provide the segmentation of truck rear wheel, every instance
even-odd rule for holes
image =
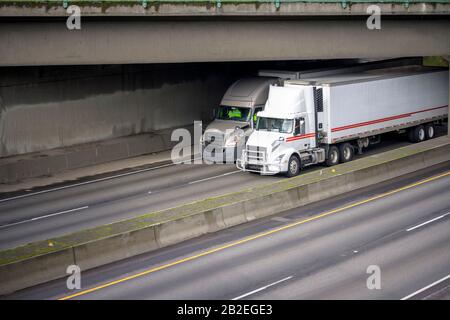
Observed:
[[[340,153],[338,148],[334,145],[329,147],[328,154],[326,162],[325,162],[327,166],[333,166],[339,164],[340,157]]]
[[[339,146],[340,160],[341,163],[349,162],[349,161],[353,160],[354,152],[353,146],[349,143],[344,143]]]
[[[300,171],[300,161],[298,157],[294,155],[292,155],[289,160],[288,165],[288,170],[286,174],[287,177],[293,177],[298,175]]]
[[[432,123],[425,125],[425,132],[427,141],[429,139],[433,139],[435,135],[435,129],[433,124]]]
[[[413,141],[417,143],[417,142],[421,142],[425,140],[426,139],[426,135],[425,128],[421,125],[414,127],[412,137],[413,137]]]

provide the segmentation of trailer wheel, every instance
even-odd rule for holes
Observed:
[[[349,162],[349,161],[353,160],[354,152],[353,146],[349,143],[344,143],[339,146],[340,160],[341,163]]]
[[[339,153],[340,153],[338,148],[334,145],[329,147],[328,154],[326,162],[325,162],[327,166],[333,166],[339,164],[340,157]]]
[[[289,177],[293,177],[298,175],[300,171],[300,162],[299,158],[295,155],[292,155],[289,160],[288,165],[288,171],[286,172],[286,176]]]
[[[430,123],[425,126],[425,132],[427,141],[429,139],[433,139],[435,135],[435,130],[434,125]]]
[[[426,133],[425,129],[421,124],[413,129],[413,141],[416,142],[421,142],[425,140],[426,138]]]

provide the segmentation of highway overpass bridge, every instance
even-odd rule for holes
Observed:
[[[446,0],[351,0],[289,0],[259,1],[245,0],[183,1],[171,0],[149,1],[0,1],[0,66],[7,66],[155,63],[279,60],[397,57],[443,55],[450,53],[450,2]],[[64,8],[73,4],[79,5],[81,12],[81,30],[67,30],[66,20],[69,15]],[[368,18],[367,7],[376,4],[381,10],[381,30],[368,30],[366,23]]]

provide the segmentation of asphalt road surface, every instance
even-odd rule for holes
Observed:
[[[34,241],[48,239],[75,231],[138,216],[147,213],[222,194],[284,178],[280,176],[262,176],[238,171],[234,165],[181,165],[166,164],[132,172],[127,172],[80,182],[28,192],[22,192],[6,195],[0,195],[0,249],[13,247]],[[397,136],[384,136],[384,142],[369,149],[362,157],[400,147],[409,143]],[[305,169],[306,172],[320,169],[321,165]]]
[[[6,298],[25,299],[266,299],[410,299],[447,298],[450,286],[450,165],[446,163],[330,199],[298,208],[270,217],[197,238],[160,250],[87,271],[81,274],[81,290],[67,290],[65,278],[18,292]]]

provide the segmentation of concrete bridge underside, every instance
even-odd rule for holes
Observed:
[[[366,26],[367,15],[343,19],[334,17],[310,18],[300,17],[263,19],[259,18],[160,18],[113,18],[109,17],[85,18],[81,20],[81,30],[68,31],[65,19],[59,18],[52,20],[3,18],[0,22],[0,66],[107,64],[195,62],[320,59],[355,58],[371,58],[446,55],[450,52],[450,19],[443,17],[381,17],[381,30],[369,30]]]

